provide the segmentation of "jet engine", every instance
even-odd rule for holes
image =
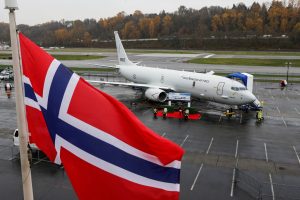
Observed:
[[[164,91],[160,89],[156,88],[148,88],[145,92],[145,96],[149,99],[153,101],[159,102],[163,102],[166,101],[167,97],[167,93]]]

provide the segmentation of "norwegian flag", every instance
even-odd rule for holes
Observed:
[[[35,143],[48,157],[52,161],[58,164],[62,163],[70,179],[75,191],[80,199],[108,199],[112,200],[119,199],[142,200],[153,199],[162,200],[169,199],[174,200],[179,198],[181,160],[184,152],[179,146],[161,137],[145,126],[121,103],[107,94],[98,90],[64,66],[36,45],[23,35],[19,34],[23,72],[24,90],[27,120],[31,143]]]

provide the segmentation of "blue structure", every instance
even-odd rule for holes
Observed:
[[[237,78],[241,80],[246,87],[247,87],[248,76],[239,72],[234,73],[230,74],[226,77],[231,78]]]

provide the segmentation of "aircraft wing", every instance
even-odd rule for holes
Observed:
[[[113,82],[103,81],[99,81],[87,80],[88,82],[93,83],[106,84],[115,85],[119,85],[132,87],[145,88],[158,88],[164,90],[175,91],[174,88],[163,86],[154,85],[148,84],[142,84],[131,82],[126,83],[124,82]]]

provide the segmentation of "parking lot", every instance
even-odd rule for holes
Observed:
[[[151,103],[139,102],[133,107],[130,103],[140,96],[140,92],[127,88],[122,88],[114,86],[108,86],[101,89],[111,94],[125,103],[137,116],[140,120],[163,137],[170,139],[185,149],[185,155],[183,159],[181,179],[181,199],[252,199],[259,196],[265,199],[300,199],[300,153],[300,85],[291,85],[285,90],[280,90],[278,84],[272,83],[255,83],[255,93],[264,104],[264,122],[257,124],[255,118],[255,113],[251,112],[240,115],[231,119],[221,116],[223,107],[216,109],[217,105],[209,104],[199,105],[203,117],[199,120],[187,121],[176,119],[153,119]],[[59,193],[65,199],[74,198],[74,193],[65,175],[58,169],[48,163],[40,162],[33,165],[33,179],[36,185],[39,181],[45,180],[42,186],[34,188],[37,196],[52,199]],[[17,165],[16,161],[10,161],[7,147],[12,145],[10,133],[16,128],[14,101],[14,95],[9,100],[5,95],[3,87],[1,87],[0,104],[0,142],[0,155],[1,165],[1,170],[20,173],[17,168],[3,169],[7,165]],[[20,180],[11,175],[0,181],[6,181],[14,177],[6,187],[14,187],[14,183],[20,184]],[[57,186],[52,190],[46,190],[48,185],[59,180],[63,181],[63,184]],[[2,188],[0,191],[5,195],[9,191]],[[57,191],[56,195],[48,191]],[[50,177],[51,172],[57,176]],[[198,102],[191,104],[198,106]]]

